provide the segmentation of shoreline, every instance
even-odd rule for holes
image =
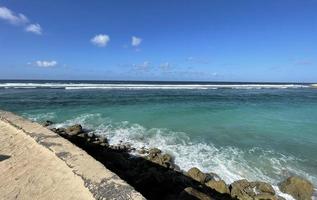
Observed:
[[[4,159],[0,159],[0,199],[46,199],[50,198],[57,199],[135,199],[145,199],[142,195],[115,174],[109,170],[84,151],[48,129],[37,123],[27,120],[10,112],[0,111],[0,125],[1,130],[0,141],[5,144],[0,146],[0,153]]]
[[[163,153],[160,149],[155,148],[149,149],[144,148],[136,149],[131,145],[122,143],[115,145],[109,145],[107,138],[94,135],[90,135],[78,124],[73,126],[51,130],[87,152],[91,156],[120,177],[142,194],[146,199],[189,199],[193,196],[199,199],[230,199],[234,198],[243,199],[284,199],[270,184],[259,181],[250,182],[246,180],[242,180],[236,181],[230,184],[225,183],[218,175],[211,172],[205,173],[194,167],[186,172],[180,169],[174,162],[174,158],[168,154]],[[7,116],[15,116],[11,113],[5,112],[0,112],[1,120]],[[304,182],[300,182],[308,185],[308,194],[310,193],[309,184],[306,180],[300,179],[296,179]],[[53,123],[48,121],[43,125],[49,127]],[[284,190],[287,191],[287,181],[284,181]],[[307,192],[300,195],[307,197]],[[49,130],[36,123],[31,123],[38,125],[47,130]]]

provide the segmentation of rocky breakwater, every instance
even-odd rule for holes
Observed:
[[[95,135],[85,131],[80,124],[76,124],[65,128],[51,128],[51,130],[66,138],[78,146],[85,150],[96,159],[103,163],[104,165],[125,180],[148,199],[199,199],[203,200],[224,199],[257,200],[281,200],[285,198],[279,196],[269,183],[258,181],[239,180],[229,184],[225,183],[216,173],[205,173],[195,167],[192,168],[187,171],[183,171],[175,164],[171,155],[164,153],[159,148],[146,148],[136,149],[130,144],[121,142],[115,145],[110,145],[105,137]],[[312,200],[313,186],[309,181],[299,177],[289,177],[278,185],[281,191],[290,195],[298,200]],[[52,122],[47,121],[42,125],[50,127]]]

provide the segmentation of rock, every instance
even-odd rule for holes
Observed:
[[[208,179],[209,180],[213,180],[217,181],[222,180],[216,173],[207,173]]]
[[[65,131],[67,131],[63,128],[53,128],[50,130],[60,135],[65,135],[66,134]]]
[[[98,140],[102,143],[108,143],[108,141],[106,137],[101,136],[101,137],[98,138]]]
[[[230,193],[233,198],[236,198],[246,200],[252,200],[254,195],[256,195],[252,190],[250,187],[250,183],[247,180],[243,179],[244,180],[240,180],[233,182],[230,186]]]
[[[261,199],[276,200],[278,199],[273,188],[270,184],[263,182],[257,181],[253,182],[249,182],[245,179],[243,180],[236,181],[230,185],[230,193],[233,198],[244,199],[248,200],[249,199],[255,199],[259,200]]]
[[[188,187],[184,189],[185,190],[181,192],[178,199],[183,200],[191,200],[195,199],[204,200],[213,200],[212,198],[204,193],[201,192],[191,187]]]
[[[172,156],[168,154],[162,154],[161,150],[157,148],[153,148],[148,151],[149,153],[145,158],[155,163],[168,168],[173,168],[174,166],[174,164],[172,160]]]
[[[215,190],[220,193],[227,193],[229,194],[230,192],[228,187],[224,181],[222,180],[217,180],[219,181],[214,180],[210,180],[206,183],[205,184],[205,185]]]
[[[74,136],[79,134],[83,132],[82,126],[80,124],[76,124],[71,126],[70,126],[65,130],[66,134],[71,135],[69,136]]]
[[[89,135],[85,133],[81,133],[76,136],[82,138],[87,138],[88,136]]]
[[[285,198],[278,195],[277,196],[277,200],[287,200]]]
[[[269,194],[259,194],[255,196],[254,199],[255,200],[279,200],[276,196]]]
[[[140,154],[144,154],[149,153],[145,148],[142,148],[136,151]]]
[[[149,150],[149,154],[152,155],[157,155],[161,153],[161,150],[157,148],[152,148]]]
[[[49,126],[53,124],[53,122],[49,120],[46,120],[42,125],[45,127]]]
[[[270,184],[264,182],[256,181],[255,182],[251,182],[251,186],[253,189],[254,187],[257,194],[263,193],[275,195],[275,192],[273,188]]]
[[[282,192],[289,194],[298,200],[308,200],[312,199],[313,189],[313,184],[307,180],[300,177],[294,176],[288,178],[287,179],[279,184],[279,187]]]
[[[208,181],[208,175],[200,171],[198,168],[194,167],[190,169],[189,169],[187,173],[187,177],[188,176],[197,181],[201,183],[204,183]]]

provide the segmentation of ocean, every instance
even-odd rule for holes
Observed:
[[[96,134],[108,136],[110,143],[128,142],[137,147],[157,147],[174,156],[176,164],[185,170],[195,166],[206,172],[215,172],[228,183],[241,179],[266,181],[276,186],[278,182],[291,175],[298,175],[306,178],[317,185],[317,88],[310,84],[288,83],[248,83],[192,82],[149,82],[115,81],[4,81],[0,81],[0,109],[11,111],[38,122],[49,120],[56,122],[56,127],[79,123]]]

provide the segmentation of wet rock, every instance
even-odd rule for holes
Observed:
[[[308,200],[312,199],[313,190],[313,186],[312,183],[307,180],[300,177],[294,176],[288,178],[287,179],[279,184],[279,187],[282,192],[289,194],[298,200]]]
[[[222,180],[210,180],[206,183],[205,184],[205,185],[215,190],[220,193],[228,193],[228,194],[230,193],[229,188],[226,183]]]
[[[273,188],[270,184],[264,182],[256,181],[255,182],[251,182],[251,184],[250,184],[252,188],[254,188],[256,193],[259,194],[264,193],[268,194],[275,195],[275,192]]]
[[[250,188],[250,184],[247,180],[243,179],[244,180],[240,180],[233,182],[230,186],[230,193],[233,198],[236,198],[246,200],[250,200],[254,199],[252,197],[256,195],[254,191]]]
[[[66,135],[66,131],[65,128],[53,128],[50,130],[60,135]]]
[[[81,138],[85,138],[84,139],[88,137],[88,134],[84,133],[81,133],[77,135],[77,137]]]
[[[254,199],[258,200],[263,199],[274,200],[278,200],[278,196],[275,196],[275,192],[273,188],[270,184],[263,182],[257,181],[253,182],[249,182],[245,179],[243,180],[236,181],[230,185],[230,193],[232,197],[240,199]]]
[[[285,198],[278,195],[277,196],[277,200],[287,200]]]
[[[259,194],[255,196],[254,199],[255,200],[279,200],[278,197],[275,196],[270,194]]]
[[[161,154],[161,150],[157,148],[152,148],[149,150],[149,154],[153,156],[155,156]]]
[[[189,169],[187,173],[187,177],[188,176],[197,181],[201,183],[204,183],[208,181],[209,177],[208,175],[200,171],[198,168],[194,167],[190,169]]]
[[[191,187],[188,187],[184,189],[185,190],[180,193],[182,194],[180,194],[178,199],[183,200],[191,200],[195,199],[202,200],[214,200],[211,197],[206,194],[199,191]]]
[[[68,134],[70,136],[74,136],[79,134],[83,132],[82,126],[80,124],[76,124],[71,126],[68,127],[68,129],[67,127],[65,131],[67,135]]]
[[[53,124],[53,122],[49,120],[46,120],[42,125],[45,127],[49,126]]]
[[[172,156],[168,154],[162,154],[161,150],[157,148],[153,148],[149,150],[149,153],[145,158],[155,163],[168,168],[174,168],[174,164],[172,158]]]
[[[136,151],[140,154],[144,154],[149,153],[145,148],[142,148]]]
[[[108,139],[105,137],[102,136],[97,139],[102,143],[108,143]]]

